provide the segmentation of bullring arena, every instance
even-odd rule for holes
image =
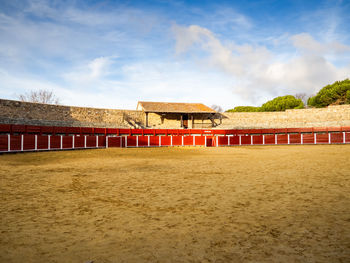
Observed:
[[[197,112],[188,108],[166,110],[161,112],[149,111],[142,107],[135,111],[98,109],[37,104],[0,100],[0,151],[19,154],[1,154],[0,255],[0,262],[350,262],[350,256],[350,146],[350,105],[272,113],[233,113]]]

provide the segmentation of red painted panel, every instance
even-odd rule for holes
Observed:
[[[0,151],[8,151],[8,135],[0,135]]]
[[[239,145],[239,136],[231,136],[229,137],[230,143],[230,145]]]
[[[136,136],[127,136],[127,147],[136,147]]]
[[[73,147],[72,143],[73,145],[73,136],[63,136],[62,139],[62,145],[64,149],[69,149],[73,148],[72,145]]]
[[[48,148],[48,136],[44,135],[38,135],[37,138],[37,149],[40,150],[47,150]]]
[[[104,134],[106,129],[104,128],[94,128],[95,135],[96,134]]]
[[[105,147],[106,145],[106,136],[98,136],[98,147]]]
[[[40,126],[36,126],[28,125],[27,128],[27,133],[40,133]]]
[[[331,133],[331,143],[343,143],[343,133]]]
[[[226,136],[218,136],[218,145],[221,146],[227,146],[228,144],[228,137]]]
[[[17,133],[25,133],[25,125],[12,125],[12,132]]]
[[[253,143],[254,145],[258,145],[263,144],[263,136],[261,135],[254,135],[253,138]]]
[[[150,146],[159,146],[159,136],[150,136]]]
[[[106,131],[107,129],[107,134],[117,134],[118,129],[114,128],[107,128]]]
[[[108,137],[108,147],[120,147],[121,145],[121,139],[123,138],[119,137]]]
[[[241,144],[244,145],[250,145],[251,143],[251,136],[249,135],[247,136],[241,136]]]
[[[193,136],[185,136],[183,137],[184,145],[189,146],[193,145]]]
[[[11,135],[10,140],[10,149],[13,150],[21,150],[21,135]]]
[[[287,128],[287,132],[290,133],[299,133],[300,131],[300,129],[298,128]]]
[[[350,132],[350,126],[343,126],[345,127],[341,127],[341,130],[346,132]]]
[[[59,134],[66,134],[66,129],[67,131],[66,127],[54,127],[54,133]]]
[[[214,137],[206,137],[206,146],[209,147],[213,147],[214,145]]]
[[[74,139],[74,148],[83,148],[84,146],[84,136],[75,136]]]
[[[61,136],[50,136],[50,149],[60,149],[61,140]]]
[[[182,136],[173,136],[173,146],[178,146],[182,145]]]
[[[170,146],[171,144],[171,137],[169,136],[161,136],[161,146]]]
[[[3,133],[10,133],[11,131],[11,125],[4,124],[0,124],[0,132]]]
[[[84,134],[93,134],[93,128],[87,127],[82,127],[81,129],[81,133]]]
[[[201,146],[200,145],[204,146],[205,144],[205,136],[194,136],[195,140],[195,145]]]
[[[86,136],[86,147],[96,147],[96,136]]]
[[[158,135],[162,134],[160,135],[165,135],[167,132],[167,130],[165,129],[156,129],[156,134]]]
[[[139,136],[138,139],[138,145],[141,147],[148,146],[148,136]]]
[[[301,135],[299,134],[291,134],[289,135],[290,137],[290,144],[300,144],[301,142]]]
[[[279,129],[275,129],[275,133],[287,133],[287,129],[285,128],[277,128]]]
[[[298,128],[299,132],[306,133],[307,132],[311,132],[309,133],[313,132],[314,129],[312,128],[299,128],[299,130]]]
[[[328,143],[329,140],[328,135],[329,134],[316,134],[316,140],[317,144]]]
[[[340,127],[328,127],[328,131],[331,132],[329,131],[335,132],[339,132],[343,129]]]
[[[80,134],[80,128],[78,127],[67,127],[66,129],[66,133],[71,134]]]
[[[275,135],[265,135],[265,144],[275,144]]]
[[[50,126],[41,126],[41,132],[45,134],[52,134],[54,129],[54,127]]]
[[[262,129],[262,133],[265,134],[274,134],[275,133],[275,129]]]
[[[286,134],[280,134],[278,135],[277,136],[277,143],[280,144],[288,144],[288,135]]]
[[[23,150],[34,150],[35,148],[35,135],[23,135]]]
[[[304,134],[302,135],[303,137],[303,144],[314,144],[314,134]]]
[[[328,130],[328,128],[326,127],[317,127],[312,129],[314,130],[312,131],[317,132],[327,132]]]
[[[346,143],[350,143],[350,132],[346,132],[345,135],[345,141]]]

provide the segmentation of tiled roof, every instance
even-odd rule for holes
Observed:
[[[178,103],[156,102],[149,102],[139,101],[138,104],[138,109],[141,109],[146,112],[151,112],[162,113],[160,112],[169,113],[215,113],[217,112],[201,103]]]

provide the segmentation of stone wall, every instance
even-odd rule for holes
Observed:
[[[127,128],[135,126],[143,125],[144,113],[140,111],[125,110],[105,109],[78,107],[66,106],[24,102],[0,99],[0,123],[15,124],[40,125],[44,125],[78,127],[97,127],[120,128]]]
[[[44,125],[58,126],[79,127],[134,128],[145,127],[146,115],[142,111],[130,110],[103,109],[65,106],[23,102],[0,99],[0,123],[9,124]],[[340,105],[338,106],[331,106],[327,108],[313,109],[288,110],[284,112],[259,112],[237,113],[222,113],[222,125],[217,115],[214,121],[217,129],[251,128],[266,128],[321,127],[329,127],[350,126],[350,105]],[[180,116],[175,114],[169,114],[163,115],[161,114],[149,113],[149,128],[180,128]],[[211,120],[205,115],[195,115],[194,128],[209,128],[211,125]]]
[[[329,127],[350,126],[350,105],[338,105],[336,106],[330,106],[326,108],[299,109],[295,110],[287,110],[284,112],[246,112],[224,113],[222,123],[218,128],[259,128],[275,128],[320,127]]]

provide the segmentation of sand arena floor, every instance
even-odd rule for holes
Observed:
[[[311,146],[273,146],[218,148],[165,148],[143,149],[117,149],[32,153],[8,155],[0,155],[0,262],[168,262],[350,262],[350,145]]]

